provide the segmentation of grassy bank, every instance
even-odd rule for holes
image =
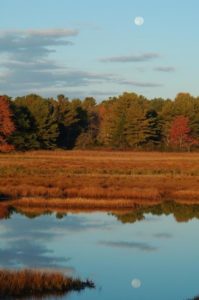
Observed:
[[[48,272],[32,270],[24,270],[16,271],[0,270],[0,299],[16,299],[30,297],[60,296],[74,290],[79,291],[87,287],[90,288],[94,288],[94,284],[90,281],[86,281],[84,282],[78,279],[73,279],[62,274],[58,272]]]
[[[143,201],[164,201],[169,199],[199,201],[199,153],[167,153],[145,152],[77,151],[40,151],[34,152],[7,154],[0,154],[0,199],[29,198],[41,198],[45,199],[54,198],[67,200],[67,206],[72,207],[82,206],[89,207],[118,207],[123,206],[127,208],[136,200]]]

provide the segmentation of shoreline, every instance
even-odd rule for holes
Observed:
[[[104,212],[113,211],[129,211],[137,208],[146,207],[152,207],[157,205],[161,205],[167,203],[172,203],[178,205],[199,205],[199,199],[195,200],[191,199],[164,199],[166,200],[158,199],[149,200],[145,199],[130,199],[132,200],[116,199],[111,200],[103,199],[88,199],[80,198],[78,199],[74,198],[70,199],[56,198],[51,198],[45,199],[41,197],[23,197],[18,199],[4,200],[0,200],[0,209],[7,208],[19,209],[21,208],[46,209],[50,209],[55,211],[60,209],[77,212],[75,211],[106,211]]]

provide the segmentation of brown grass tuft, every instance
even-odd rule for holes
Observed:
[[[30,270],[26,270],[14,271],[4,270],[0,270],[0,295],[1,299],[10,299],[12,296],[12,299],[30,297],[55,296],[62,295],[70,291],[75,290],[79,291],[87,287],[94,288],[94,283],[88,280],[84,282],[78,279],[72,279],[71,277],[67,277],[61,273],[57,272],[46,272],[39,270]]]

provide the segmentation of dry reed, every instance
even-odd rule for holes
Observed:
[[[53,198],[74,199],[86,199],[96,203],[99,200],[119,200],[123,199],[123,201],[138,199],[141,201],[146,200],[154,201],[155,200],[188,199],[196,201],[199,200],[199,153],[173,153],[139,152],[81,151],[35,151],[24,153],[0,154],[0,199],[18,198],[27,197],[32,198],[39,197],[47,199]]]
[[[94,288],[93,282],[88,280],[84,282],[78,279],[73,279],[59,272],[50,272],[38,270],[30,270],[25,270],[14,271],[4,270],[0,270],[0,295],[1,299],[11,299],[31,297],[55,296],[62,295],[70,291],[75,290],[79,291],[87,287]]]

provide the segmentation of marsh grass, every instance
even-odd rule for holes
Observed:
[[[160,201],[143,199],[142,201],[139,199],[135,200],[123,199],[124,198],[118,199],[112,199],[114,200],[108,199],[84,199],[80,198],[70,199],[62,200],[64,199],[53,199],[31,198],[24,198],[22,199],[17,200],[7,203],[9,204],[16,208],[23,207],[33,207],[38,208],[36,207],[45,208],[49,208],[56,209],[54,208],[72,209],[76,210],[81,209],[86,209],[90,210],[95,209],[101,210],[116,209],[120,210],[133,208],[134,207],[139,204],[145,205],[147,204],[152,205]]]
[[[49,199],[53,198],[90,200],[93,204],[99,200],[119,200],[123,199],[124,201],[138,199],[141,201],[148,200],[152,201],[156,200],[179,199],[199,201],[199,153],[171,153],[145,152],[77,151],[36,151],[35,152],[4,154],[0,154],[0,199],[19,198],[35,198]],[[82,205],[82,201],[77,201]],[[89,204],[85,200],[85,205]]]
[[[24,270],[14,271],[4,270],[0,270],[0,299],[16,299],[30,297],[60,296],[71,291],[80,291],[86,288],[93,288],[95,287],[93,282],[88,280],[84,282],[79,279],[73,279],[64,275],[64,274],[57,272],[51,272],[39,270],[30,270]]]

